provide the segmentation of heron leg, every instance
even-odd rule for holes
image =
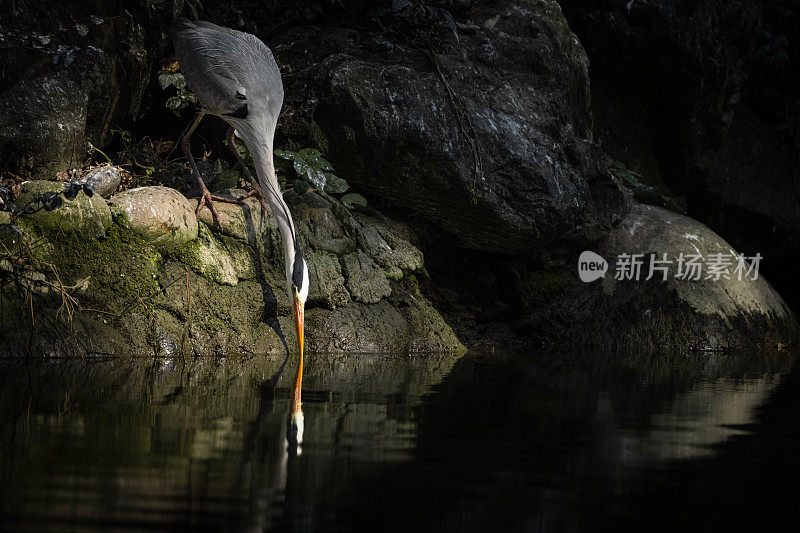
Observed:
[[[226,142],[229,147],[236,157],[245,174],[252,186],[251,190],[239,199],[241,201],[251,197],[255,197],[259,200],[262,218],[266,217],[267,209],[261,189],[259,185],[253,176],[241,155],[236,146],[234,137],[235,131],[232,126],[227,130]]]
[[[212,195],[207,188],[201,176],[195,161],[191,153],[190,139],[196,128],[204,116],[205,111],[201,110],[198,114],[186,133],[182,141],[182,149],[189,161],[194,175],[201,189],[201,197],[195,213],[199,213],[203,206],[207,206],[211,212],[214,223],[217,227],[221,228],[218,213],[212,201],[218,201],[227,203],[242,204],[239,200]]]

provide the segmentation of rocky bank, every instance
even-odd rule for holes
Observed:
[[[249,198],[244,205],[218,204],[222,230],[214,233],[210,214],[206,208],[195,217],[195,203],[169,187],[143,187],[120,192],[106,201],[97,195],[88,198],[83,192],[54,211],[43,210],[16,220],[12,230],[3,236],[7,254],[2,266],[7,289],[2,298],[4,353],[13,354],[32,352],[57,355],[63,352],[174,355],[231,355],[247,353],[284,353],[287,347],[296,349],[283,270],[283,247],[271,213],[262,218],[258,201]],[[425,275],[422,255],[405,225],[376,213],[346,213],[311,191],[301,198],[290,198],[312,276],[306,312],[307,348],[314,352],[461,352],[464,348],[445,321],[420,292],[417,278]],[[44,192],[63,190],[61,182],[30,181],[22,185],[22,201]],[[229,195],[240,197],[245,191],[232,190]]]

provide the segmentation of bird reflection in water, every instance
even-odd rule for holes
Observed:
[[[289,419],[287,426],[287,446],[289,455],[298,456],[302,454],[302,445],[304,429],[304,417],[302,409],[301,393],[303,370],[303,351],[301,346],[297,370],[291,394],[291,409]]]

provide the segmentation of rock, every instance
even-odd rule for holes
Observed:
[[[416,279],[412,273],[404,278],[401,282],[395,280],[392,284],[392,293],[389,299],[399,310],[406,320],[409,331],[409,340],[408,353],[421,353],[433,351],[463,353],[464,346],[442,316],[421,293]]]
[[[30,171],[33,176],[45,179],[54,179],[57,173],[77,166],[86,158],[85,135],[88,95],[64,73],[55,73],[50,75],[31,79],[20,79],[0,95],[0,151],[9,154],[15,167],[20,170]]]
[[[28,224],[20,224],[21,232],[13,237],[31,251],[32,264],[48,267],[24,279],[37,285],[36,315],[50,319],[30,322],[30,303],[17,291],[1,292],[8,319],[0,328],[9,350],[16,350],[15,346],[29,346],[33,353],[78,355],[90,351],[135,356],[172,355],[230,356],[234,354],[283,354],[297,351],[290,295],[286,291],[283,253],[272,241],[279,239],[273,226],[254,243],[235,236],[214,232],[205,224],[197,224],[192,232],[181,214],[193,216],[190,203],[176,191],[156,186],[122,192],[112,197],[113,206],[108,215],[111,226],[102,239],[87,239],[65,232],[39,232]],[[342,257],[306,245],[311,284],[306,314],[309,353],[321,351],[416,353],[462,353],[464,348],[449,326],[419,290],[413,271],[401,270],[402,275],[390,285],[383,268],[374,262],[369,252],[359,249]],[[364,217],[359,222],[361,229],[387,235],[392,243],[402,235],[404,226],[388,218]],[[63,282],[84,310],[73,309],[72,321],[66,322],[61,292],[51,288]],[[297,226],[301,236],[314,234],[302,219]],[[10,261],[0,264],[0,270],[19,268]],[[346,284],[352,286],[359,301],[352,301]],[[24,339],[36,338],[34,345],[25,344]],[[109,209],[97,195],[91,198]]]
[[[469,11],[477,27],[456,37],[450,29],[432,29],[436,53],[418,49],[393,33],[377,34],[334,27],[289,30],[273,47],[279,63],[286,66],[284,78],[287,97],[302,97],[296,108],[308,108],[315,98],[319,100],[307,125],[291,124],[326,147],[326,156],[337,169],[347,169],[347,180],[395,205],[417,211],[457,237],[463,246],[507,254],[528,254],[541,245],[557,241],[585,243],[598,239],[627,213],[626,198],[604,165],[600,151],[591,143],[588,59],[554,1],[517,0],[478,5]],[[497,19],[493,26],[485,27],[484,22]],[[318,43],[311,50],[306,43]]]
[[[307,311],[306,316],[308,350],[316,352],[387,352],[391,353],[430,352],[449,352],[462,353],[466,351],[448,326],[442,321],[424,324],[427,328],[421,328],[419,323],[409,322],[400,311],[384,299],[379,302],[371,305],[355,302],[334,312],[323,309],[312,309]]]
[[[800,109],[796,104],[800,55],[790,52],[797,49],[800,11],[779,3],[754,1],[674,0],[663,2],[612,0],[601,2],[563,0],[560,5],[591,59],[595,134],[607,153],[641,175],[642,181],[678,198],[688,214],[706,224],[741,249],[761,251],[768,260],[766,265],[771,281],[793,308],[800,302],[794,267],[800,259],[800,201],[796,138],[784,132],[800,129]]]
[[[207,227],[201,225],[198,239],[187,242],[179,249],[172,252],[172,257],[180,257],[181,262],[189,266],[197,273],[219,284],[233,286],[237,284],[239,279],[239,271],[247,271],[247,266],[242,265],[238,267],[230,250],[226,248],[214,238]]]
[[[354,216],[358,224],[358,245],[369,254],[375,262],[383,268],[385,275],[391,279],[400,279],[403,275],[403,271],[414,272],[423,267],[423,256],[421,251],[409,242],[411,238],[410,230],[400,223],[392,222],[385,218],[380,219],[360,213]]]
[[[220,202],[214,204],[218,214],[222,233],[246,241],[262,234],[270,227],[276,228],[271,213],[267,212],[266,217],[262,217],[260,204],[257,199],[252,197],[244,200],[242,205]],[[215,195],[237,199],[241,198],[248,192],[240,189],[229,189],[214,192]],[[212,213],[205,205],[197,214],[197,219],[210,227],[214,225]],[[197,198],[189,201],[196,202]]]
[[[344,274],[346,279],[346,286],[354,300],[363,303],[375,303],[390,295],[391,287],[382,269],[361,249],[344,257],[342,261]]]
[[[292,210],[295,222],[300,224],[300,232],[310,246],[320,251],[340,255],[350,253],[356,249],[356,242],[345,229],[340,219],[345,217],[337,216],[332,207],[325,199],[315,192],[311,191],[300,197],[293,192],[286,194],[286,200]]]
[[[4,67],[0,73],[0,150],[11,169],[22,175],[51,179],[59,172],[80,167],[88,155],[86,140],[101,147],[111,139],[110,131],[116,121],[137,115],[150,72],[142,27],[126,14],[122,6],[94,6],[64,3],[47,5],[27,0],[13,6],[0,6],[0,15],[3,46],[0,50],[0,63]]]
[[[93,189],[96,194],[104,198],[108,198],[115,193],[120,184],[121,180],[119,169],[113,166],[100,166],[91,170],[75,182],[82,184],[89,184]]]
[[[463,283],[462,290],[474,291],[479,307],[473,311],[477,318],[473,328],[480,329],[484,324],[498,330],[511,322],[512,328],[504,338],[492,337],[491,331],[481,332],[475,342],[484,343],[483,337],[490,340],[488,345],[548,345],[569,349],[588,346],[605,350],[710,350],[775,348],[779,343],[788,344],[798,337],[797,323],[788,307],[759,271],[757,280],[743,274],[741,281],[737,272],[738,254],[725,240],[696,220],[658,207],[634,204],[630,213],[607,237],[588,248],[609,263],[605,276],[586,283],[578,275],[579,250],[569,253],[567,262],[548,265],[505,262],[498,278],[511,283],[504,289],[495,282],[488,290],[489,296],[505,290],[516,296],[505,310],[494,303],[476,280],[470,285]],[[700,279],[677,278],[679,255],[684,253],[684,263],[692,254],[703,257]],[[617,279],[620,263],[633,254],[642,254],[639,279]],[[709,265],[721,258],[715,254],[723,254],[721,261],[730,260],[725,270],[729,278],[710,276]],[[655,264],[667,268],[667,280],[658,269],[648,281],[651,253],[660,261],[666,253],[669,263]],[[449,323],[456,324],[464,320],[464,313],[445,313]],[[459,331],[462,340],[473,335]]]
[[[308,305],[321,305],[329,309],[334,309],[347,304],[350,300],[350,295],[345,287],[345,282],[338,256],[325,252],[318,252],[312,249],[304,252],[304,256],[309,266],[309,288]]]
[[[131,229],[145,240],[162,248],[174,248],[198,237],[198,223],[192,203],[176,190],[164,187],[142,187],[121,192],[110,199],[111,208],[115,216],[121,216],[121,224]]]
[[[795,333],[796,324],[790,310],[761,274],[755,281],[746,276],[741,279],[734,272],[737,253],[728,243],[704,225],[692,219],[657,207],[637,205],[617,228],[595,247],[595,251],[609,261],[610,271],[603,280],[582,287],[594,291],[595,306],[586,306],[594,316],[589,318],[593,325],[586,336],[598,335],[597,339],[614,339],[621,344],[661,346],[676,346],[680,348],[717,349],[751,345],[774,345],[778,342],[787,343]],[[647,254],[666,255],[672,262],[666,282],[658,272],[652,280],[645,281],[649,260],[645,264],[640,281],[618,281],[614,279],[614,269],[619,254]],[[676,279],[677,257],[681,254],[701,254],[705,261],[701,281]],[[708,265],[712,254],[724,254],[732,259],[728,279],[706,279]]]
[[[41,209],[34,213],[23,216],[43,228],[52,231],[62,231],[67,233],[90,237],[103,236],[112,223],[111,213],[108,206],[104,200],[98,196],[88,197],[81,191],[73,201],[68,200],[62,197],[62,203],[58,208],[52,211]],[[51,192],[62,193],[66,183],[38,180],[24,182],[21,186],[20,194],[17,200],[18,206],[22,207],[31,203],[36,195]]]

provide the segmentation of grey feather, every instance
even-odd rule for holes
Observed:
[[[185,19],[179,19],[170,30],[179,64],[189,86],[205,109],[210,113],[222,116],[239,112],[244,104],[241,98],[237,98],[237,91],[243,89],[248,99],[262,99],[268,103],[269,110],[276,118],[283,101],[283,88],[278,67],[269,48],[255,36],[206,22],[193,23]]]

